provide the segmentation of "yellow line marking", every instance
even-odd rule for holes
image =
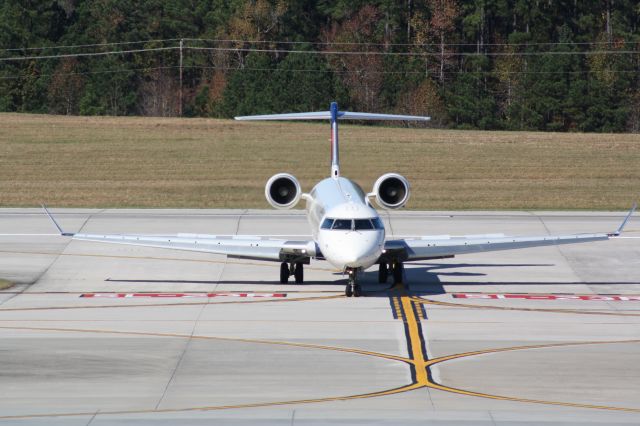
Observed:
[[[199,411],[212,411],[234,409],[252,408],[280,406],[337,401],[342,401],[377,397],[396,394],[411,391],[423,387],[415,384],[383,391],[353,395],[312,399],[268,402],[218,406],[205,406],[181,408],[156,409],[140,410],[131,410],[88,412],[56,413],[44,414],[0,416],[1,420],[35,418],[91,416],[98,415],[120,415],[131,414],[162,413],[188,412]]]
[[[431,366],[452,360],[487,354],[511,351],[586,345],[634,343],[640,343],[640,340],[594,341],[521,346],[483,350],[450,355],[429,360],[425,358],[422,349],[424,339],[420,332],[419,323],[413,308],[415,302],[428,303],[429,301],[407,295],[404,286],[400,285],[397,289],[400,293],[400,304],[404,311],[404,321],[411,349],[410,358],[351,348],[290,342],[197,335],[125,331],[94,329],[57,328],[39,327],[22,327],[0,326],[0,329],[39,331],[95,333],[200,339],[262,344],[268,344],[311,349],[336,351],[376,357],[412,365],[415,370],[415,382],[404,386],[376,392],[353,395],[302,400],[281,401],[218,406],[206,406],[169,409],[130,410],[99,412],[103,415],[203,411],[315,403],[377,397],[406,392],[422,388],[429,388],[469,396],[508,401],[604,410],[640,413],[640,408],[634,408],[539,400],[488,394],[450,387],[435,382],[429,377],[428,370]],[[64,413],[0,416],[0,419],[9,419],[76,416],[93,416],[95,412],[78,412],[74,413]]]
[[[196,306],[207,305],[240,304],[262,303],[285,302],[292,302],[316,300],[322,300],[344,298],[344,295],[331,295],[329,296],[280,298],[253,300],[239,300],[212,302],[211,301],[195,302],[171,302],[159,304],[129,304],[107,305],[82,305],[60,306],[36,307],[12,308],[1,308],[0,312],[33,311],[60,310],[87,309],[131,308],[138,307],[152,307],[175,306]]]
[[[411,350],[410,356],[415,369],[416,379],[416,383],[422,386],[427,386],[429,382],[427,371],[427,361],[424,357],[422,350],[423,337],[420,332],[415,314],[413,308],[413,304],[410,298],[407,294],[403,284],[399,284],[398,289],[402,306],[404,311],[405,322],[410,342]]]
[[[427,300],[407,295],[406,290],[402,284],[398,288],[404,309],[411,349],[410,357],[416,372],[416,381],[419,386],[463,395],[498,400],[541,404],[614,411],[635,412],[640,413],[640,408],[634,408],[587,404],[556,401],[548,401],[488,394],[455,388],[440,384],[430,379],[427,371],[431,366],[452,360],[487,354],[510,351],[585,345],[633,343],[640,343],[640,340],[594,341],[521,346],[484,350],[451,355],[428,360],[424,358],[422,347],[424,337],[420,334],[416,317],[411,305],[415,303],[425,303]]]
[[[430,381],[427,387],[453,393],[490,399],[508,401],[539,404],[603,410],[640,413],[640,408],[635,408],[611,406],[557,401],[540,400],[488,394],[449,387]],[[486,354],[510,351],[572,346],[614,344],[640,343],[640,340],[619,340],[615,341],[599,341],[545,344],[493,349],[456,354],[432,359],[427,362],[427,367],[455,359],[458,359]]]
[[[268,344],[313,349],[327,350],[359,354],[388,359],[409,364],[411,360],[407,358],[395,355],[376,352],[352,348],[302,343],[259,339],[253,339],[239,338],[171,333],[149,332],[124,331],[101,329],[67,328],[37,327],[17,326],[0,326],[0,329],[10,329],[15,330],[38,331],[67,332],[102,334],[110,334],[140,336],[164,337],[179,338],[187,338],[205,340],[229,341],[245,343]]]
[[[399,298],[395,297],[392,297],[393,304],[393,308],[396,315],[397,319],[403,320],[404,318],[401,307],[400,306],[400,302]]]
[[[329,350],[376,357],[410,364],[411,360],[399,356],[357,349],[331,346],[255,339],[246,339],[184,334],[124,331],[93,329],[77,329],[34,327],[16,327],[0,326],[0,329],[38,331],[94,333],[165,337],[186,338],[209,340],[232,341],[236,342],[278,345],[310,349]],[[219,410],[262,407],[339,401],[377,397],[407,392],[424,386],[415,383],[391,389],[362,394],[301,400],[282,401],[216,406],[206,406],[164,409],[131,410],[99,411],[99,415],[111,415],[157,413]],[[29,414],[22,415],[0,416],[0,420],[15,419],[52,417],[93,416],[96,412],[72,412],[66,413]]]
[[[440,306],[455,307],[459,308],[482,309],[498,310],[517,311],[536,312],[557,313],[568,314],[591,315],[624,316],[635,317],[639,317],[640,313],[609,312],[605,311],[582,310],[543,308],[530,308],[507,306],[483,305],[456,303],[423,298],[418,296],[412,296],[411,298],[417,303]]]
[[[417,317],[421,320],[425,319],[424,316],[424,314],[422,308],[422,304],[420,304],[412,300],[412,304],[414,307],[417,314]]]

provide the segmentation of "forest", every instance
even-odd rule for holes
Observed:
[[[335,99],[346,110],[432,115],[431,126],[444,128],[594,132],[640,132],[640,2],[629,0],[580,1],[576,0],[376,0],[315,0],[4,0],[0,5],[0,112],[14,112],[80,115],[198,116],[226,118],[244,114],[323,110]]]

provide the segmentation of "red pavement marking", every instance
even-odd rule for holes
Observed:
[[[91,298],[203,298],[226,297],[257,298],[282,298],[288,295],[285,293],[83,293],[78,297]]]
[[[596,294],[590,295],[576,295],[554,294],[494,294],[472,293],[455,293],[451,295],[454,298],[467,299],[511,299],[534,300],[561,300],[584,301],[640,301],[640,296],[635,296],[631,295],[627,296],[623,295],[600,295]]]

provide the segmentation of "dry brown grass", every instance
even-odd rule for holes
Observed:
[[[0,114],[0,206],[35,206],[42,202],[58,207],[113,207],[268,208],[263,194],[265,181],[274,173],[287,170],[297,176],[307,191],[315,181],[327,176],[329,169],[329,129],[326,123],[248,122],[206,119],[71,117],[40,115]],[[341,125],[341,152],[342,174],[355,180],[367,191],[383,172],[396,171],[406,175],[413,187],[410,209],[626,209],[640,190],[640,136],[636,134],[599,134],[461,131]]]
[[[11,288],[13,285],[13,283],[9,281],[2,279],[0,279],[0,290],[5,290]]]

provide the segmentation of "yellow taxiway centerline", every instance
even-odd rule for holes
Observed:
[[[424,350],[426,343],[422,334],[422,327],[415,310],[417,303],[431,304],[430,301],[409,295],[401,283],[391,289],[400,300],[400,310],[398,317],[404,324],[409,357],[404,357],[352,348],[279,341],[167,333],[158,333],[94,329],[0,326],[0,329],[34,331],[117,334],[126,335],[229,341],[245,343],[278,345],[316,350],[328,350],[381,358],[410,365],[414,373],[413,382],[396,388],[361,394],[301,400],[266,402],[218,406],[205,406],[163,409],[101,411],[98,415],[113,415],[220,410],[303,404],[368,398],[384,396],[426,388],[468,396],[507,401],[603,410],[640,413],[640,408],[619,407],[556,401],[548,401],[489,394],[450,387],[434,381],[429,371],[432,366],[456,359],[462,359],[481,355],[511,351],[540,349],[556,347],[608,344],[640,343],[640,340],[594,341],[518,346],[460,353],[429,359]],[[55,413],[0,416],[0,419],[11,419],[78,416],[94,416],[96,412],[77,412],[73,413]],[[324,299],[334,296],[315,298]]]

